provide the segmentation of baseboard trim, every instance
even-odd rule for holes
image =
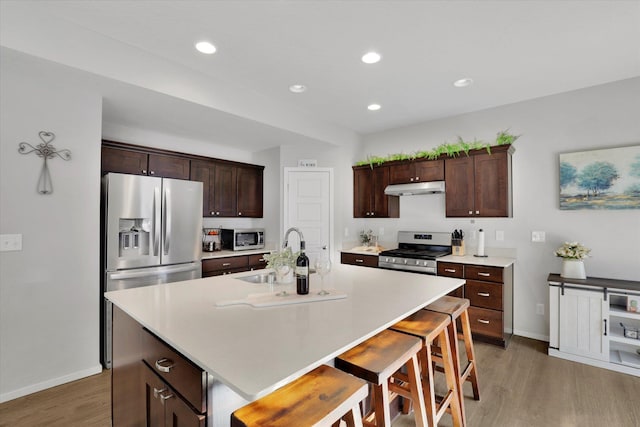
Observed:
[[[2,403],[37,392],[53,387],[84,378],[97,374],[102,372],[102,365],[98,364],[94,366],[81,371],[74,372],[65,376],[59,377],[35,384],[16,390],[1,394],[0,395],[0,403]]]
[[[547,335],[543,335],[520,330],[514,329],[513,333],[515,334],[513,335],[521,336],[541,341],[549,342],[549,336]]]

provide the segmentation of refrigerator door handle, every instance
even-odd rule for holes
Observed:
[[[163,219],[163,239],[164,255],[168,255],[170,247],[171,221],[171,193],[169,189],[165,187],[164,191],[163,204],[163,211],[162,215]]]
[[[153,255],[158,256],[159,254],[160,236],[159,237],[160,232],[159,227],[160,229],[160,222],[158,216],[158,200],[160,197],[160,190],[157,186],[155,189],[154,187],[153,210],[153,243],[152,241],[153,249]]]
[[[126,271],[113,273],[109,274],[109,279],[114,280],[119,280],[151,276],[159,274],[167,274],[183,272],[191,271],[197,269],[197,264],[190,264],[185,266],[169,267],[163,267],[161,270],[152,272],[146,271]]]

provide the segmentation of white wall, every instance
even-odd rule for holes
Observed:
[[[23,251],[0,253],[0,402],[45,388],[99,372],[99,237],[101,97],[74,74],[65,69],[3,49],[0,54],[0,234],[23,234]],[[54,132],[57,138],[52,143],[56,149],[70,149],[73,157],[69,162],[56,157],[49,161],[54,190],[52,195],[41,195],[36,192],[36,185],[43,162],[35,153],[23,155],[18,152],[18,143],[24,141],[36,146],[40,141],[37,133],[42,130]]]
[[[564,241],[579,241],[592,249],[592,257],[585,262],[588,276],[633,280],[640,280],[640,210],[589,210],[559,211],[558,153],[640,144],[640,77],[572,92],[537,99],[367,136],[357,160],[364,160],[368,154],[379,155],[433,148],[445,141],[454,142],[460,136],[467,140],[476,138],[486,141],[494,140],[496,132],[509,128],[512,133],[523,135],[516,141],[513,159],[513,219],[445,219],[444,194],[402,197],[400,203],[400,219],[352,220],[350,225],[352,234],[366,227],[377,233],[380,227],[384,228],[384,240],[393,240],[399,229],[445,231],[463,228],[471,238],[472,232],[481,228],[485,230],[489,254],[495,248],[513,248],[517,256],[515,271],[515,329],[518,334],[545,339],[548,335],[548,312],[543,317],[535,314],[536,303],[548,304],[547,274],[560,271],[561,262],[552,252]],[[546,243],[531,243],[531,234],[533,230],[546,231]],[[505,241],[495,241],[495,230],[505,231]]]

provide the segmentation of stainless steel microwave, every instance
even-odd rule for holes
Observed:
[[[222,229],[221,232],[222,245],[223,249],[234,250],[233,251],[255,249],[263,249],[265,245],[264,242],[264,229]]]

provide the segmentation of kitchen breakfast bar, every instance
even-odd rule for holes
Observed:
[[[114,426],[135,425],[138,416],[142,425],[146,416],[162,418],[163,414],[149,415],[156,411],[166,411],[167,404],[173,401],[180,403],[193,413],[197,421],[192,425],[228,426],[232,411],[281,387],[322,364],[332,364],[335,357],[464,284],[465,280],[378,269],[372,269],[339,264],[325,277],[325,286],[336,299],[263,307],[232,303],[287,290],[292,295],[277,298],[296,298],[294,284],[255,284],[240,279],[257,274],[250,272],[109,292],[104,295],[116,306],[113,331],[114,349],[112,400]],[[312,273],[310,295],[316,295],[320,288],[320,276]],[[196,387],[182,384],[190,376],[195,379]]]

